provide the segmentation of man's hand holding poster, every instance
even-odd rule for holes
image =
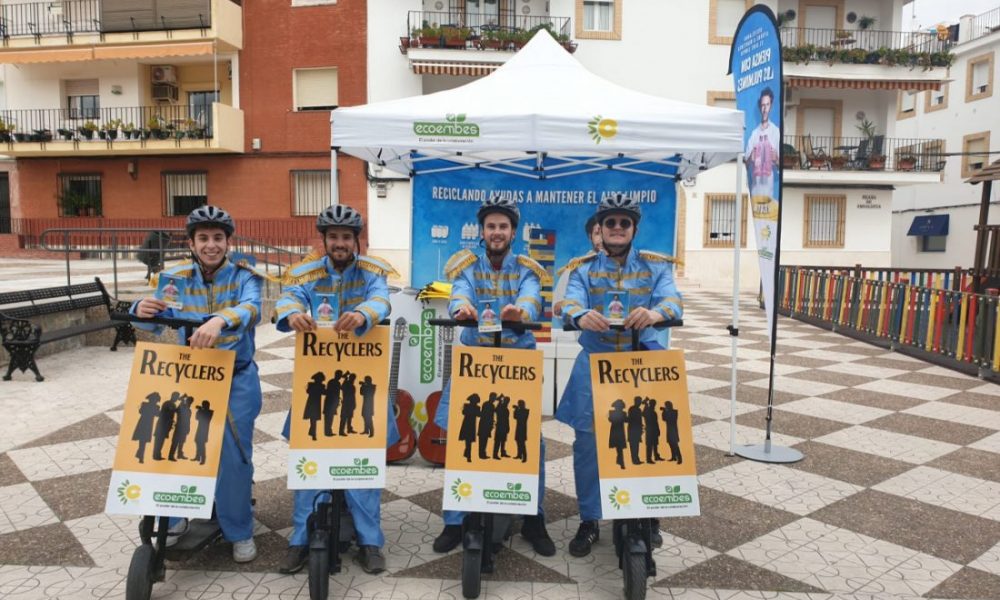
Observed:
[[[591,355],[591,374],[593,389],[594,415],[603,516],[607,519],[672,516],[692,516],[700,514],[690,411],[683,353],[680,349],[648,352],[595,353]]]
[[[140,342],[136,348],[106,505],[107,513],[207,518],[211,515],[235,358],[233,350],[195,349],[177,345]]]
[[[385,467],[388,388],[391,347],[388,327],[375,327],[363,337],[324,328],[297,334],[292,396],[288,472],[288,489],[333,489],[376,488],[385,486]]]

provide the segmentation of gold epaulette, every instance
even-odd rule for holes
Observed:
[[[303,285],[310,282],[327,277],[328,274],[323,261],[323,255],[313,252],[305,257],[299,262],[292,265],[286,269],[281,279],[282,285]]]
[[[159,274],[163,272],[182,278],[191,278],[194,274],[194,266],[193,261],[188,258],[177,263],[164,268],[162,271],[152,274],[149,280],[149,285],[154,288],[158,287]]]
[[[541,283],[546,284],[551,283],[551,278],[547,271],[535,260],[525,255],[517,255],[517,261],[519,265],[530,270],[537,275]]]
[[[639,250],[639,256],[644,260],[655,262],[665,262],[677,264],[683,264],[683,262],[675,258],[675,257],[652,251],[644,250]]]
[[[400,274],[394,269],[388,261],[382,258],[374,256],[357,256],[357,264],[358,268],[375,274],[384,277],[394,277],[399,278]]]
[[[573,258],[557,271],[557,275],[561,276],[564,271],[573,270],[584,264],[593,260],[599,255],[593,251],[587,254],[579,257]]]
[[[449,280],[453,280],[466,268],[476,262],[478,258],[474,253],[467,249],[463,249],[455,253],[446,263],[444,269],[444,273]]]
[[[242,259],[234,261],[234,265],[238,268],[244,269],[261,278],[274,283],[282,283],[282,278],[260,270],[246,259]]]

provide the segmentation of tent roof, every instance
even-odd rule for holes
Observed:
[[[540,31],[525,47],[491,75],[454,89],[431,94],[332,110],[332,146],[341,151],[404,173],[421,172],[422,159],[446,159],[466,167],[509,167],[534,155],[539,169],[526,169],[536,176],[554,175],[567,161],[545,162],[542,157],[562,157],[579,167],[607,168],[608,159],[617,159],[615,168],[637,169],[645,162],[673,167],[681,178],[693,176],[699,171],[734,158],[742,149],[744,118],[740,111],[679,102],[634,91],[603,79],[587,70],[549,35]],[[441,160],[427,162],[440,168]]]

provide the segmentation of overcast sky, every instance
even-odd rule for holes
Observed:
[[[966,14],[978,15],[1000,6],[1000,0],[915,0],[903,8],[903,28],[907,30],[916,29],[925,29],[941,23],[951,24],[957,23],[960,17]],[[915,12],[916,20],[913,18]]]

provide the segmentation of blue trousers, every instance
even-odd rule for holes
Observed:
[[[581,519],[585,521],[602,519],[602,515],[595,435],[593,431],[588,431],[576,429],[573,447],[573,462],[576,492]]]
[[[382,547],[384,543],[384,537],[380,524],[380,508],[382,488],[364,489],[345,490],[345,498],[354,522],[358,545]],[[296,490],[294,494],[293,529],[289,542],[290,547],[308,545],[307,519],[313,511],[314,499],[319,495],[328,493],[320,490]]]
[[[247,455],[245,463],[230,424],[226,422],[215,494],[216,514],[225,539],[232,542],[253,538],[252,480],[254,471],[252,460],[254,422],[261,409],[262,399],[257,366],[253,361],[235,373],[229,401],[229,411],[239,436],[240,444]],[[229,419],[225,414],[216,413],[215,418]]]

